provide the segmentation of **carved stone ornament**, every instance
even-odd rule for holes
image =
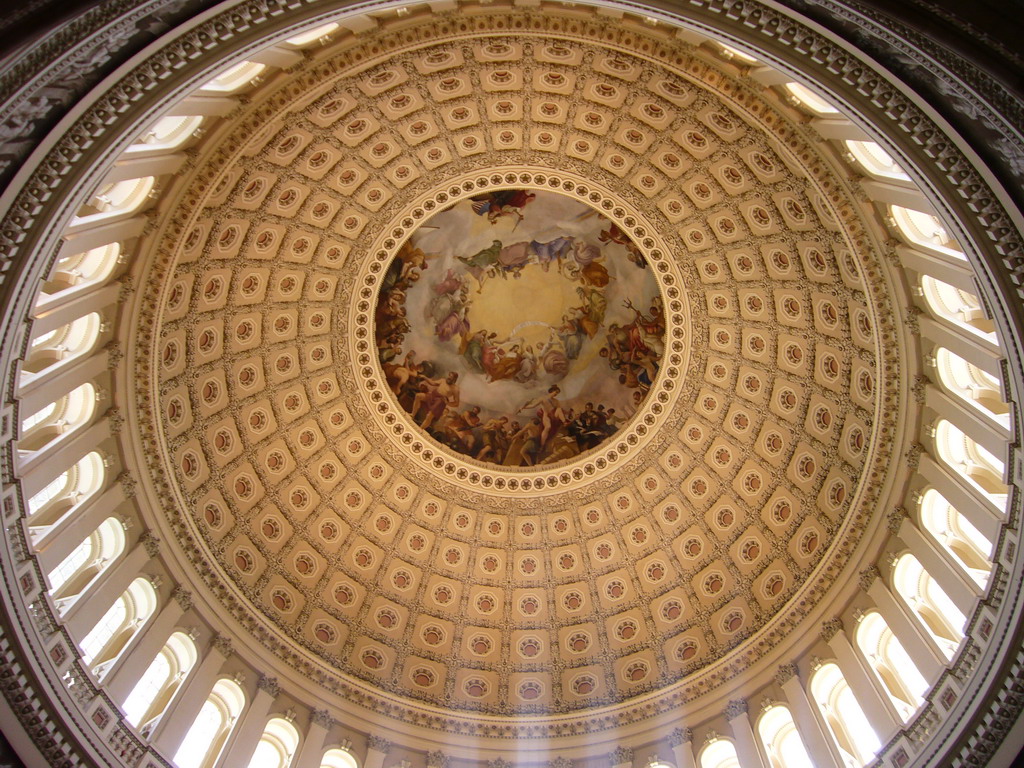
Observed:
[[[869,589],[876,579],[880,577],[880,571],[876,565],[872,565],[860,571],[859,576],[859,584],[862,590],[866,591]]]
[[[670,732],[669,737],[669,743],[671,747],[677,747],[682,745],[682,744],[691,742],[693,737],[693,733],[692,729],[688,727],[684,728],[679,728],[677,727]]]
[[[916,336],[920,336],[920,329],[919,318],[923,315],[923,310],[916,306],[911,306],[906,317],[906,323],[912,334]]]
[[[158,556],[160,551],[160,538],[150,531],[146,531],[141,534],[139,541],[144,547],[149,557],[154,558]]]
[[[193,604],[192,593],[179,585],[177,585],[172,589],[171,596],[175,601],[177,601],[183,611],[187,611],[190,610]]]
[[[633,760],[633,750],[627,747],[619,746],[607,755],[611,766],[615,766],[631,764]]]
[[[436,750],[428,753],[426,758],[427,768],[448,768],[450,760],[449,756],[441,750]]]
[[[116,369],[120,364],[124,357],[124,353],[123,349],[119,343],[115,341],[110,341],[105,347],[108,358],[108,367],[112,370]]]
[[[392,742],[383,737],[372,733],[367,740],[368,749],[376,751],[385,754],[389,752],[392,746]]]
[[[914,378],[911,388],[914,398],[916,404],[921,405],[925,404],[926,388],[930,381],[928,377],[917,373]]]
[[[128,472],[122,472],[117,476],[117,481],[121,486],[123,492],[126,498],[134,498],[136,491],[136,481]]]
[[[336,721],[335,720],[327,709],[313,709],[311,713],[310,719],[312,723],[325,729],[330,729]]]
[[[111,434],[116,435],[120,434],[125,422],[125,418],[120,409],[115,406],[108,409],[106,415],[108,422],[109,422]]]
[[[908,514],[905,508],[901,506],[895,508],[890,511],[887,517],[887,525],[890,532],[895,535],[898,535],[902,527],[904,521],[908,519]]]
[[[272,697],[277,697],[280,691],[280,687],[277,679],[278,678],[261,674],[257,680],[257,689],[266,692]]]
[[[748,703],[742,699],[735,699],[729,701],[724,710],[725,717],[730,721],[748,713]]]
[[[573,761],[563,756],[558,756],[548,762],[548,768],[573,768]]]
[[[914,443],[905,451],[904,458],[906,466],[912,470],[917,470],[919,466],[920,458],[924,449],[924,447],[919,443]]]
[[[833,618],[823,622],[821,630],[821,637],[826,643],[831,641],[839,632],[843,630],[843,625],[841,620],[837,617],[833,617]]]
[[[216,634],[211,642],[211,647],[226,658],[231,656],[233,652],[233,647],[231,637],[221,634]]]
[[[781,686],[798,675],[798,666],[794,663],[787,663],[778,666],[775,678],[777,683]]]

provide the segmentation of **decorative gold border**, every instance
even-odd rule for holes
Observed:
[[[690,366],[690,306],[683,278],[657,228],[629,205],[596,183],[569,172],[553,172],[545,168],[503,167],[500,172],[463,174],[445,181],[444,188],[411,203],[395,217],[396,226],[380,234],[365,254],[357,250],[349,258],[364,263],[355,283],[360,286],[357,301],[351,302],[348,312],[340,312],[342,337],[349,339],[348,350],[340,350],[343,368],[358,370],[366,411],[381,423],[380,430],[390,436],[399,450],[412,453],[428,468],[445,481],[465,483],[488,493],[535,496],[578,489],[611,472],[643,448],[668,419],[682,390],[680,379]],[[666,308],[666,353],[659,373],[641,408],[606,446],[562,463],[536,468],[506,470],[456,454],[424,434],[396,404],[383,382],[383,374],[371,343],[374,335],[372,313],[387,266],[417,225],[442,208],[470,196],[514,185],[531,189],[556,191],[579,199],[615,222],[643,251],[654,274]]]

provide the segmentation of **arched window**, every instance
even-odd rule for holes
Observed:
[[[206,84],[201,87],[203,91],[225,94],[237,91],[249,83],[266,69],[265,65],[253,62],[243,61],[227,69]]]
[[[245,704],[245,695],[239,686],[231,680],[222,679],[216,683],[173,758],[173,762],[180,768],[207,768],[215,763]]]
[[[22,366],[22,375],[21,384],[45,374],[59,363],[83,355],[92,349],[99,337],[101,330],[100,314],[92,312],[56,329],[33,338],[27,357]]]
[[[701,768],[741,768],[734,745],[729,739],[717,738],[707,744],[700,753],[700,762]]]
[[[905,553],[897,559],[893,574],[895,590],[905,601],[948,658],[952,658],[964,635],[963,629],[967,619],[923,567],[915,556],[910,553]]]
[[[1005,511],[1008,491],[1003,481],[1005,469],[1004,463],[950,422],[941,418],[935,425],[935,443],[939,458],[955,472],[992,501],[996,506]]]
[[[1010,426],[1009,406],[1003,400],[999,381],[993,376],[945,348],[940,347],[935,350],[936,368],[941,382],[948,391],[966,403],[982,412],[985,416],[1006,427]]]
[[[987,584],[992,566],[991,556],[992,543],[985,537],[935,489],[929,488],[922,495],[920,505],[921,522],[926,531],[948,552],[956,559],[979,585],[983,587]]]
[[[156,607],[157,599],[155,592],[148,579],[141,577],[135,579],[124,593],[114,603],[81,642],[83,662],[99,677],[120,654],[131,639],[152,615]]]
[[[197,660],[197,653],[193,641],[182,632],[175,632],[170,637],[164,647],[153,660],[124,703],[123,710],[129,722],[146,736],[162,714],[176,691]]]
[[[904,722],[908,722],[922,702],[929,686],[912,660],[879,613],[872,611],[864,615],[857,628],[856,643],[879,679]]]
[[[762,714],[758,721],[757,730],[770,761],[770,768],[815,768],[807,752],[788,707],[781,705],[773,705]]]
[[[302,48],[310,46],[335,32],[340,25],[332,22],[288,39],[285,41],[285,45],[297,48]]]
[[[281,718],[272,718],[267,724],[249,764],[249,768],[288,768],[296,751],[299,741],[298,733],[292,724]]]
[[[75,467],[60,474],[29,499],[28,504],[29,514],[34,515],[44,508],[52,501],[65,493],[72,484],[72,477],[75,471]]]
[[[117,243],[110,243],[82,253],[73,254],[59,259],[52,271],[50,278],[43,282],[35,304],[37,308],[48,304],[70,291],[105,281],[113,271],[121,254],[121,246]]]
[[[790,82],[784,86],[792,98],[801,106],[813,113],[819,115],[836,115],[840,114],[838,109],[827,101],[805,86],[795,82]]]
[[[17,444],[19,452],[26,453],[36,452],[44,449],[59,437],[71,433],[88,422],[95,412],[96,398],[96,389],[92,384],[87,383],[79,386],[58,400],[33,413],[27,415],[21,422],[21,435]]]
[[[908,176],[889,154],[877,142],[871,141],[847,140],[845,144],[852,157],[870,174],[877,177],[905,180],[909,180]]]
[[[185,143],[197,131],[204,120],[203,116],[197,115],[189,116],[168,116],[160,119],[135,143],[128,148],[127,153],[146,151],[157,149],[174,149]]]
[[[78,212],[70,226],[77,228],[89,226],[111,218],[132,213],[141,207],[155,187],[156,177],[149,176],[120,181],[104,185],[95,194]]]
[[[348,751],[344,749],[335,748],[327,751],[322,757],[320,768],[359,768],[358,763],[354,756]]]
[[[892,222],[896,229],[908,242],[936,252],[962,259],[966,259],[958,243],[951,237],[943,224],[935,215],[891,204],[890,211]]]
[[[921,287],[923,295],[929,307],[937,317],[993,343],[998,344],[993,322],[987,317],[977,296],[954,286],[924,274],[921,279]]]
[[[28,510],[32,532],[35,533],[59,520],[75,507],[90,497],[102,486],[105,475],[104,464],[98,452],[90,452],[73,466],[57,476],[28,500]]]
[[[842,754],[844,765],[848,768],[859,768],[871,761],[881,744],[838,666],[830,662],[819,667],[812,676],[810,684],[812,696],[817,703],[836,744]]]
[[[746,65],[755,65],[759,63],[756,58],[736,48],[721,42],[716,42],[720,48],[724,58]]]
[[[124,528],[119,520],[109,517],[99,525],[95,531],[84,539],[61,563],[48,574],[50,593],[55,599],[67,600],[86,591],[91,583],[123,552],[125,543]]]

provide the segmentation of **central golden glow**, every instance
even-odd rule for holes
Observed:
[[[534,346],[550,340],[550,328],[558,328],[563,322],[563,317],[573,307],[582,303],[576,291],[577,283],[563,277],[553,269],[547,273],[538,265],[527,265],[518,277],[511,275],[488,280],[482,287],[470,307],[467,315],[471,328],[485,328],[498,334],[498,338],[518,338],[528,345]]]

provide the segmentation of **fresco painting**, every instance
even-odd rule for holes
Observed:
[[[389,265],[381,287],[375,317],[378,356],[392,394],[417,425],[437,441],[470,458],[507,468],[560,463],[598,447],[634,415],[656,378],[664,349],[665,315],[656,281],[640,250],[618,226],[582,202],[551,191],[510,189],[494,191],[460,202],[434,215],[414,232]]]

